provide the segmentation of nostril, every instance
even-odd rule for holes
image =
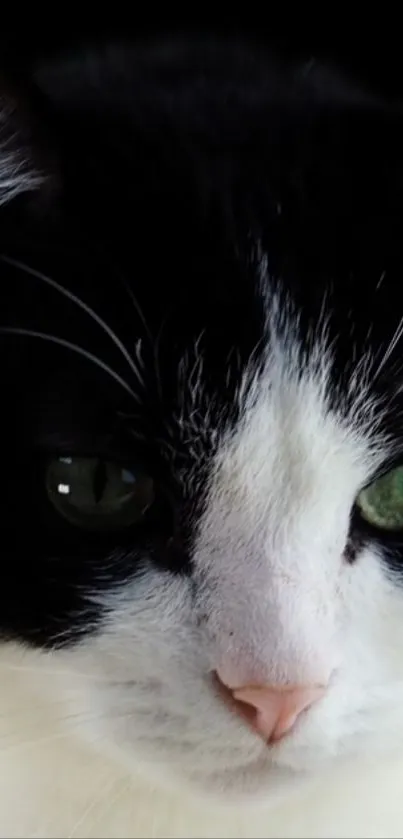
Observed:
[[[229,688],[216,673],[215,679],[218,692],[229,708],[239,716],[261,736],[269,743],[276,742],[293,729],[296,722],[302,713],[306,711],[326,693],[326,687],[319,685],[299,685],[295,686],[273,685],[249,685],[233,689]]]
[[[250,704],[241,700],[236,698],[232,689],[230,688],[222,681],[217,673],[213,673],[213,683],[220,697],[229,709],[253,728],[255,729],[254,723],[256,715],[256,709]]]

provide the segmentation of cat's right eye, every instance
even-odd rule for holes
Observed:
[[[74,526],[93,531],[112,531],[131,526],[140,521],[155,499],[154,483],[152,478],[140,471],[125,467],[116,462],[96,457],[83,457],[67,456],[53,458],[48,462],[46,472],[46,489],[49,500],[58,513]]]
[[[403,467],[398,467],[391,470],[360,492],[357,498],[356,504],[363,519],[373,526],[386,531],[395,531],[403,529]]]

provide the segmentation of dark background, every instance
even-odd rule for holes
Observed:
[[[379,6],[372,16],[364,6],[364,11],[329,3],[319,12],[300,11],[298,6],[284,4],[280,7],[266,2],[258,7],[245,3],[242,14],[237,13],[235,5],[229,5],[225,23],[206,13],[202,19],[197,6],[192,7],[192,14],[179,13],[169,4],[169,14],[161,4],[142,5],[128,1],[126,7],[106,6],[101,8],[58,4],[55,12],[37,16],[31,21],[25,21],[23,10],[16,25],[2,21],[0,36],[0,68],[20,75],[38,55],[43,55],[81,40],[99,41],[109,37],[142,36],[157,33],[177,34],[184,31],[211,32],[215,34],[242,33],[284,55],[293,55],[305,60],[313,59],[328,60],[354,75],[373,90],[389,98],[403,97],[403,29],[397,5],[395,15],[391,14],[390,8]]]

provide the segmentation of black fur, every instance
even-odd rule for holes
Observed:
[[[151,559],[169,572],[189,573],[193,531],[204,497],[208,468],[219,438],[238,418],[237,388],[251,357],[259,365],[263,347],[264,314],[258,281],[260,252],[266,254],[273,288],[280,280],[299,312],[302,343],[309,352],[311,330],[319,327],[324,298],[335,355],[331,399],[334,410],[348,412],[347,384],[361,356],[370,348],[379,360],[399,322],[402,313],[403,115],[399,106],[388,104],[315,63],[281,60],[236,41],[174,39],[130,47],[118,45],[61,56],[34,68],[29,85],[4,89],[4,101],[16,105],[12,118],[3,128],[7,154],[23,145],[25,158],[48,176],[39,190],[23,193],[0,209],[1,328],[43,332],[80,346],[108,364],[135,391],[133,398],[115,379],[73,350],[36,337],[2,333],[0,376],[3,433],[2,478],[3,571],[0,592],[1,634],[45,645],[69,641],[94,628],[102,610],[87,595],[141,573],[140,557],[146,549]],[[87,533],[66,523],[51,506],[45,494],[44,469],[49,456],[96,454],[148,472],[156,482],[156,503],[135,528],[106,534]],[[381,378],[373,381],[374,393],[388,409],[387,427],[402,454],[400,375],[392,357]],[[80,298],[108,323],[140,366],[137,378],[110,338],[89,315],[31,271],[41,272]],[[374,537],[354,513],[348,559],[357,560],[363,541]],[[403,535],[384,551],[391,567],[400,569],[403,559]]]

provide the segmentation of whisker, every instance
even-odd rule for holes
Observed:
[[[130,355],[123,343],[116,334],[100,316],[87,304],[83,300],[49,277],[24,263],[1,254],[0,260],[22,271],[28,275],[40,280],[60,293],[73,302],[90,316],[108,335],[121,352],[138,380],[142,383],[142,379],[139,369]]]
[[[102,786],[99,795],[96,796],[85,809],[73,827],[68,835],[68,839],[72,839],[77,836],[77,832],[98,805],[103,803],[106,795],[112,792],[117,783],[115,777],[112,781],[108,778],[108,783]],[[117,792],[108,801],[107,811],[109,811],[119,798],[121,797],[128,787],[127,781],[123,786],[119,785]]]
[[[170,313],[172,312],[168,311],[162,321],[156,339],[153,349],[153,355],[157,389],[158,396],[161,402],[163,401],[163,389],[161,376],[160,369],[160,364],[159,360],[160,356],[160,346],[164,329],[169,319]]]
[[[0,751],[4,754],[14,754],[24,750],[26,748],[33,748],[39,745],[44,745],[54,741],[66,739],[67,737],[71,737],[71,732],[67,730],[43,737],[35,739],[27,740],[23,742],[4,747],[0,739]]]
[[[56,718],[52,723],[57,726],[66,725],[66,728],[56,731],[51,734],[47,734],[42,737],[35,737],[25,740],[21,740],[21,725],[15,731],[9,732],[0,736],[0,750],[2,753],[11,754],[45,744],[46,743],[51,743],[55,740],[63,740],[71,736],[72,731],[71,724],[73,724],[75,731],[77,726],[90,724],[105,719],[101,714],[85,713],[84,712],[66,714]],[[126,714],[115,714],[115,719],[128,719],[130,715]],[[19,742],[12,742],[15,737],[19,738]],[[42,718],[39,718],[40,723]]]
[[[65,729],[53,732],[52,734],[36,738],[31,738],[18,742],[8,742],[15,736],[21,738],[21,726],[17,731],[0,735],[0,751],[4,754],[10,754],[17,753],[25,749],[34,748],[39,745],[43,745],[68,738],[71,738],[72,730],[77,731],[79,726],[91,724],[95,722],[104,721],[104,715],[100,713],[99,714],[79,712],[77,713],[69,713],[57,718],[53,721],[55,725],[66,725]],[[126,722],[131,720],[131,714],[127,712],[114,712],[113,720]]]
[[[150,330],[148,326],[143,312],[132,290],[124,277],[121,277],[122,284],[123,284],[132,302],[136,312],[143,326],[145,333],[149,340],[151,345],[153,345],[153,337]]]
[[[8,731],[0,737],[0,741],[16,736],[21,737],[21,725],[27,718],[27,708],[10,711],[6,711],[0,715],[0,720],[6,719],[8,722],[16,720],[18,724],[18,728],[13,731]],[[80,723],[102,719],[102,714],[94,715],[93,712],[76,711],[62,714],[55,717],[53,722],[58,724],[72,721]],[[44,710],[43,705],[38,702],[38,705],[30,705],[29,712],[29,723],[43,721],[43,714]],[[65,709],[69,707],[69,698],[60,698],[51,702],[47,703],[46,708],[52,711],[59,709],[57,708]]]
[[[69,711],[70,707],[74,706],[77,698],[82,696],[82,685],[77,692],[75,684],[68,694],[65,689],[65,695],[46,700],[46,705],[38,698],[30,702],[28,712],[26,706],[19,708],[8,708],[0,713],[0,723],[7,720],[7,727],[10,722],[16,722],[18,727],[13,731],[8,730],[6,734],[0,734],[0,742],[16,735],[21,737],[21,727],[28,719],[30,725],[44,722],[44,712],[53,714],[52,720],[54,724],[69,722],[84,723],[104,719],[103,714],[87,710],[75,711]],[[149,695],[147,691],[137,693],[135,704],[133,706],[133,695],[127,690],[125,695],[120,695],[118,704],[114,707],[113,716],[114,720],[131,720],[134,706],[137,716],[148,717],[150,713]],[[154,702],[154,711],[164,713],[164,702],[159,696]],[[118,687],[129,688],[130,683],[118,683]],[[114,687],[116,683],[112,682],[108,687]]]
[[[101,369],[108,374],[125,389],[136,402],[140,402],[139,398],[122,377],[113,370],[99,358],[83,348],[64,339],[51,335],[37,331],[11,327],[0,327],[0,334],[20,335],[28,337],[37,338],[59,345],[79,354],[96,365]]]
[[[390,342],[378,367],[374,375],[374,378],[377,378],[395,349],[403,334],[403,317],[402,317],[394,333]]]

